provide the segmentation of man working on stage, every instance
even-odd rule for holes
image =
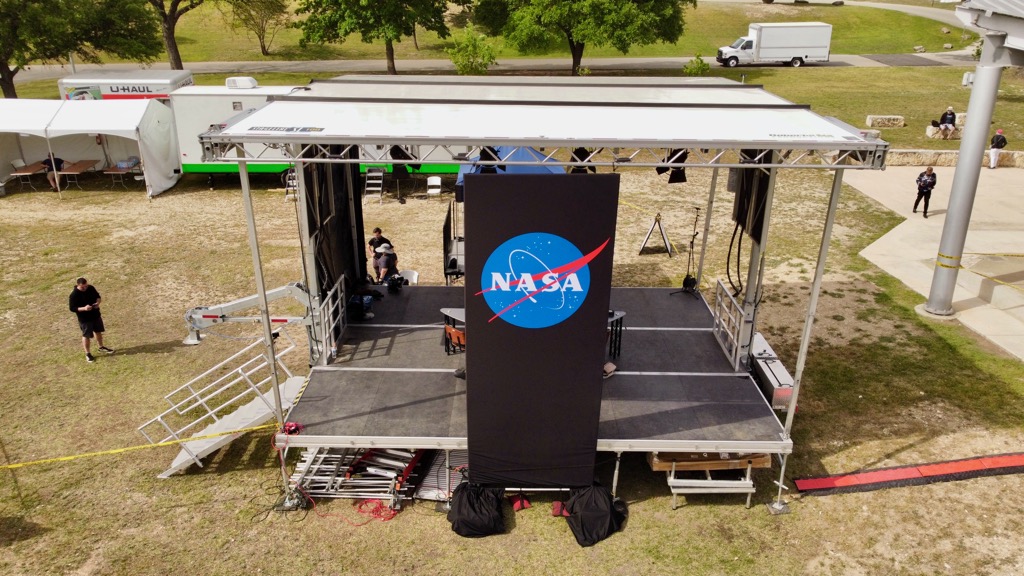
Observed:
[[[114,350],[107,347],[103,344],[103,337],[104,327],[99,307],[100,307],[101,298],[97,290],[81,277],[76,280],[76,285],[69,298],[69,311],[76,313],[82,333],[82,344],[86,354],[86,360],[90,363],[95,361],[90,350],[91,339],[95,336],[100,350],[109,354],[113,354]]]
[[[385,244],[391,245],[390,240],[382,236],[382,232],[381,228],[377,227],[372,230],[373,237],[368,242],[368,248],[367,253],[369,258],[371,258],[374,270],[374,280],[376,284],[382,280],[380,270],[380,259],[383,254],[375,250]]]

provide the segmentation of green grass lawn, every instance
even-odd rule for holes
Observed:
[[[934,21],[887,10],[850,6],[776,4],[771,6],[758,4],[699,3],[685,13],[686,29],[682,38],[674,44],[659,44],[635,47],[628,54],[632,56],[674,57],[698,54],[713,55],[718,47],[728,44],[745,33],[749,22],[824,21],[833,25],[832,52],[839,54],[879,54],[912,52],[914,46],[923,45],[930,52],[941,51],[944,43],[953,43],[955,48],[966,47],[977,38],[973,34],[962,40],[958,32],[946,35],[941,32],[942,25]],[[182,17],[177,28],[177,39],[184,62],[203,61],[262,60],[255,37],[226,26],[222,15],[213,5],[208,3]],[[350,59],[384,59],[383,43],[363,44],[357,35],[340,44],[299,48],[300,30],[287,28],[278,34],[272,46],[270,59],[287,60]],[[397,59],[449,59],[443,48],[450,46],[450,40],[441,40],[433,33],[420,29],[417,35],[418,50],[412,38],[405,38],[395,46]],[[621,57],[621,53],[609,47],[588,46],[583,57]],[[499,58],[523,57],[513,49],[494,39]],[[551,52],[529,55],[533,57],[568,57],[568,48],[559,47]]]

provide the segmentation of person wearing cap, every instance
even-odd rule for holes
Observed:
[[[391,244],[385,243],[376,248],[375,252],[379,255],[377,261],[379,265],[379,275],[378,282],[385,283],[389,277],[399,273],[397,266],[397,256]]]
[[[996,134],[992,137],[990,145],[989,156],[990,163],[989,168],[994,169],[997,167],[1001,151],[1007,144],[1007,140],[1003,134],[1003,129],[997,129]]]
[[[952,135],[955,130],[956,119],[956,115],[952,106],[949,106],[939,119],[939,128],[943,138],[948,140]]]
[[[382,235],[382,231],[380,227],[375,227],[372,232],[372,236],[368,243],[367,255],[371,259],[374,270],[375,277],[375,281],[379,283],[381,279],[380,270],[380,265],[379,260],[381,255],[376,249],[384,244],[391,245],[391,241]]]
[[[928,166],[924,172],[920,173],[916,180],[918,188],[918,193],[913,208],[913,212],[916,213],[919,205],[923,199],[924,207],[923,214],[924,218],[928,218],[928,210],[931,194],[937,183],[937,177],[934,172],[933,167]]]

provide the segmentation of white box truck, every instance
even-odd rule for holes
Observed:
[[[762,63],[779,63],[797,67],[809,62],[829,62],[832,25],[821,22],[798,22],[796,23],[753,23],[749,25],[748,35],[740,38],[731,45],[718,49],[716,62],[728,67]]]
[[[212,125],[221,124],[244,111],[262,107],[271,97],[289,94],[296,90],[297,86],[259,86],[254,79],[247,77],[228,78],[225,86],[186,86],[170,93],[170,106],[174,114],[175,127],[180,149],[181,173],[202,173],[209,174],[238,173],[238,164],[231,162],[204,162],[202,146],[199,141],[199,135],[210,130]],[[247,167],[251,173],[282,173],[292,166],[281,151],[256,144],[246,145],[248,153],[261,158],[281,158],[281,163],[251,163]]]
[[[152,98],[167,99],[170,93],[179,87],[194,85],[193,74],[187,70],[104,70],[76,73],[57,80],[62,100],[133,99]]]

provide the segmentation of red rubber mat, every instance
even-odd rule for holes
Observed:
[[[985,476],[1024,473],[1024,452],[999,455],[978,457],[934,463],[868,470],[847,474],[796,479],[795,483],[799,492],[815,495],[868,491],[891,487],[921,485],[931,483],[953,481]]]

